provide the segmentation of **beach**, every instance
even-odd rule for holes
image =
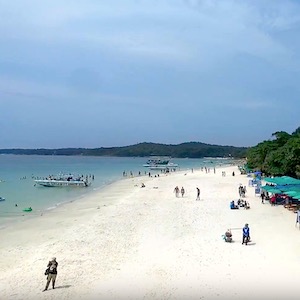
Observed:
[[[1,231],[0,256],[0,299],[187,299],[297,299],[299,290],[298,271],[300,240],[300,230],[295,225],[296,215],[280,206],[271,206],[267,203],[261,204],[260,197],[254,195],[254,187],[248,187],[248,178],[239,172],[237,166],[217,168],[215,174],[211,168],[209,173],[198,170],[181,171],[154,177],[145,176],[123,179],[105,187],[100,191],[31,219],[11,225]],[[48,261],[55,256],[59,264],[55,290],[50,286],[48,290],[42,293],[46,283],[45,271]],[[246,200],[250,203],[251,209],[229,210],[229,201],[238,199],[238,188],[240,184],[247,187]],[[246,246],[242,244],[242,228],[246,222],[250,226],[251,243]],[[225,243],[222,236],[227,229],[232,229],[234,243]],[[175,186],[184,187],[186,191],[184,197],[176,197],[174,191]],[[196,186],[201,190],[200,200],[196,201]],[[222,176],[222,171],[226,171],[226,176]],[[142,181],[146,187],[141,188]]]

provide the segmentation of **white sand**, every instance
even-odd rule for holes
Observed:
[[[296,215],[280,206],[272,207],[268,204],[261,204],[260,198],[254,196],[254,188],[248,187],[246,198],[250,203],[251,209],[229,210],[229,200],[238,199],[238,183],[248,186],[248,177],[239,174],[237,167],[230,167],[226,169],[227,176],[222,178],[221,173],[226,168],[218,169],[216,174],[198,171],[185,173],[180,172],[156,178],[137,178],[123,180],[104,189],[100,192],[84,199],[64,206],[44,215],[1,230],[0,255],[0,299],[195,299],[298,299],[299,284],[300,231],[295,225]],[[47,279],[43,274],[49,259],[53,256],[57,257],[59,265],[56,285],[58,289],[42,292]],[[241,245],[241,229],[247,221],[250,227],[252,242],[249,246]],[[234,243],[225,243],[221,237],[227,228],[232,228]],[[187,192],[184,198],[176,198],[173,192],[175,185],[184,186]],[[196,186],[201,188],[201,201],[196,201]],[[145,188],[139,188],[141,182],[146,184]],[[230,176],[234,169],[236,176]]]

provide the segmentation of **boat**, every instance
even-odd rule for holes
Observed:
[[[38,179],[34,180],[37,186],[38,185],[48,187],[64,187],[68,186],[75,187],[87,187],[91,185],[91,182],[88,181],[87,177],[85,178],[82,176],[78,176],[80,175],[75,176],[71,174],[59,174],[58,176],[54,176],[52,175],[45,179]]]
[[[5,201],[5,198],[1,197],[0,196],[0,201]]]
[[[147,167],[152,170],[162,170],[173,169],[178,167],[178,164],[177,164],[170,162],[171,158],[169,157],[160,157],[156,156],[154,157],[150,157],[152,158],[148,159],[147,163],[142,166]]]

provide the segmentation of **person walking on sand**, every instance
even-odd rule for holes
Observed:
[[[177,185],[174,190],[176,198],[177,196],[178,198],[179,192],[179,188]]]
[[[247,244],[250,240],[250,229],[248,224],[246,223],[243,229],[243,239],[242,244],[248,245]]]
[[[261,196],[260,194],[261,198],[261,203],[264,204],[265,196],[265,195],[264,191],[261,191]]]
[[[184,196],[185,192],[184,188],[182,186],[181,191],[182,198]]]
[[[55,257],[53,257],[51,261],[50,260],[47,266],[47,269],[45,274],[47,274],[47,282],[44,290],[43,291],[43,292],[47,290],[51,281],[52,281],[52,288],[55,289],[55,283],[57,275],[57,270],[58,264]]]
[[[197,189],[197,196],[196,200],[200,200],[200,190],[197,186],[196,191]]]

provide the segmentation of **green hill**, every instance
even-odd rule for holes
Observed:
[[[213,145],[197,142],[191,142],[175,145],[171,145],[144,142],[144,143],[121,147],[81,148],[71,148],[49,149],[0,149],[0,154],[32,155],[70,155],[97,156],[135,157],[143,157],[153,155],[169,156],[173,157],[182,158],[225,157],[229,157],[240,158],[245,157],[248,148],[242,147]]]

